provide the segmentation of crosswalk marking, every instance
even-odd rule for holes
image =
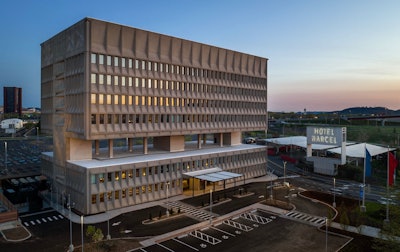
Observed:
[[[165,205],[168,205],[166,206],[171,208],[171,207],[180,209],[180,210],[188,215],[201,220],[210,220],[211,217],[211,213],[205,210],[199,209],[197,209],[191,206],[181,202],[173,201],[169,201],[171,202],[166,202]],[[214,214],[213,212],[213,216],[217,216]]]
[[[56,215],[58,216],[52,215],[54,216],[50,216],[38,218],[33,220],[25,221],[23,222],[24,226],[28,227],[31,226],[38,225],[46,223],[61,220],[65,218],[61,215]]]
[[[295,219],[300,220],[300,221],[309,223],[312,225],[316,226],[320,226],[324,224],[325,222],[325,218],[323,217],[315,216],[300,212],[296,211],[291,211],[285,214],[286,216],[292,218],[290,219]]]

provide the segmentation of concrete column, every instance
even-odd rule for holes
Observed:
[[[203,134],[203,143],[205,146],[207,138],[206,134]]]
[[[198,140],[197,141],[198,149],[201,149],[202,145],[201,147],[202,142],[201,144],[201,139],[202,135],[200,134],[198,134]]]
[[[220,147],[223,147],[223,133],[220,133]]]
[[[149,138],[145,137],[143,139],[143,152],[144,154],[148,154],[148,139]]]
[[[133,139],[132,138],[128,138],[128,150],[129,152],[133,152]]]
[[[95,140],[95,155],[99,155],[99,140]]]
[[[109,158],[113,158],[113,139],[109,139],[108,142],[108,154]]]

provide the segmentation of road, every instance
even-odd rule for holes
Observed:
[[[303,171],[303,170],[290,163],[286,163],[286,171],[284,171],[284,166],[280,157],[268,156],[268,169],[277,175],[283,177],[285,172],[287,177],[295,175],[299,175],[299,177],[291,179],[290,178],[286,179],[296,186],[309,190],[314,190],[333,193],[333,190],[336,189],[336,193],[345,196],[357,199],[362,200],[362,195],[360,191],[362,184],[355,181],[339,179],[335,179],[335,186],[334,183],[333,177],[320,175],[310,172]],[[382,186],[371,185],[367,184],[366,187],[365,201],[377,202],[383,204],[386,202],[387,188]],[[390,202],[396,204],[400,203],[396,196],[400,193],[398,190],[393,190],[391,189],[389,193]]]

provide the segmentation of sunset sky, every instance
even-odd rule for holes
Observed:
[[[0,86],[15,86],[23,88],[23,107],[40,107],[40,44],[64,29],[86,17],[94,18],[234,50],[259,56],[269,58],[268,97],[268,110],[289,112],[308,111],[326,111],[339,110],[356,106],[381,106],[400,110],[400,0],[334,0],[330,1],[312,0],[176,0],[141,1],[135,0],[95,1],[53,0],[13,0],[0,3],[0,46],[1,50],[0,63]],[[3,105],[3,96],[1,91],[0,104]]]

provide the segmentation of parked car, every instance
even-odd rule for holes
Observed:
[[[252,137],[247,137],[244,139],[244,143],[247,144],[251,144],[256,142],[256,139]]]

